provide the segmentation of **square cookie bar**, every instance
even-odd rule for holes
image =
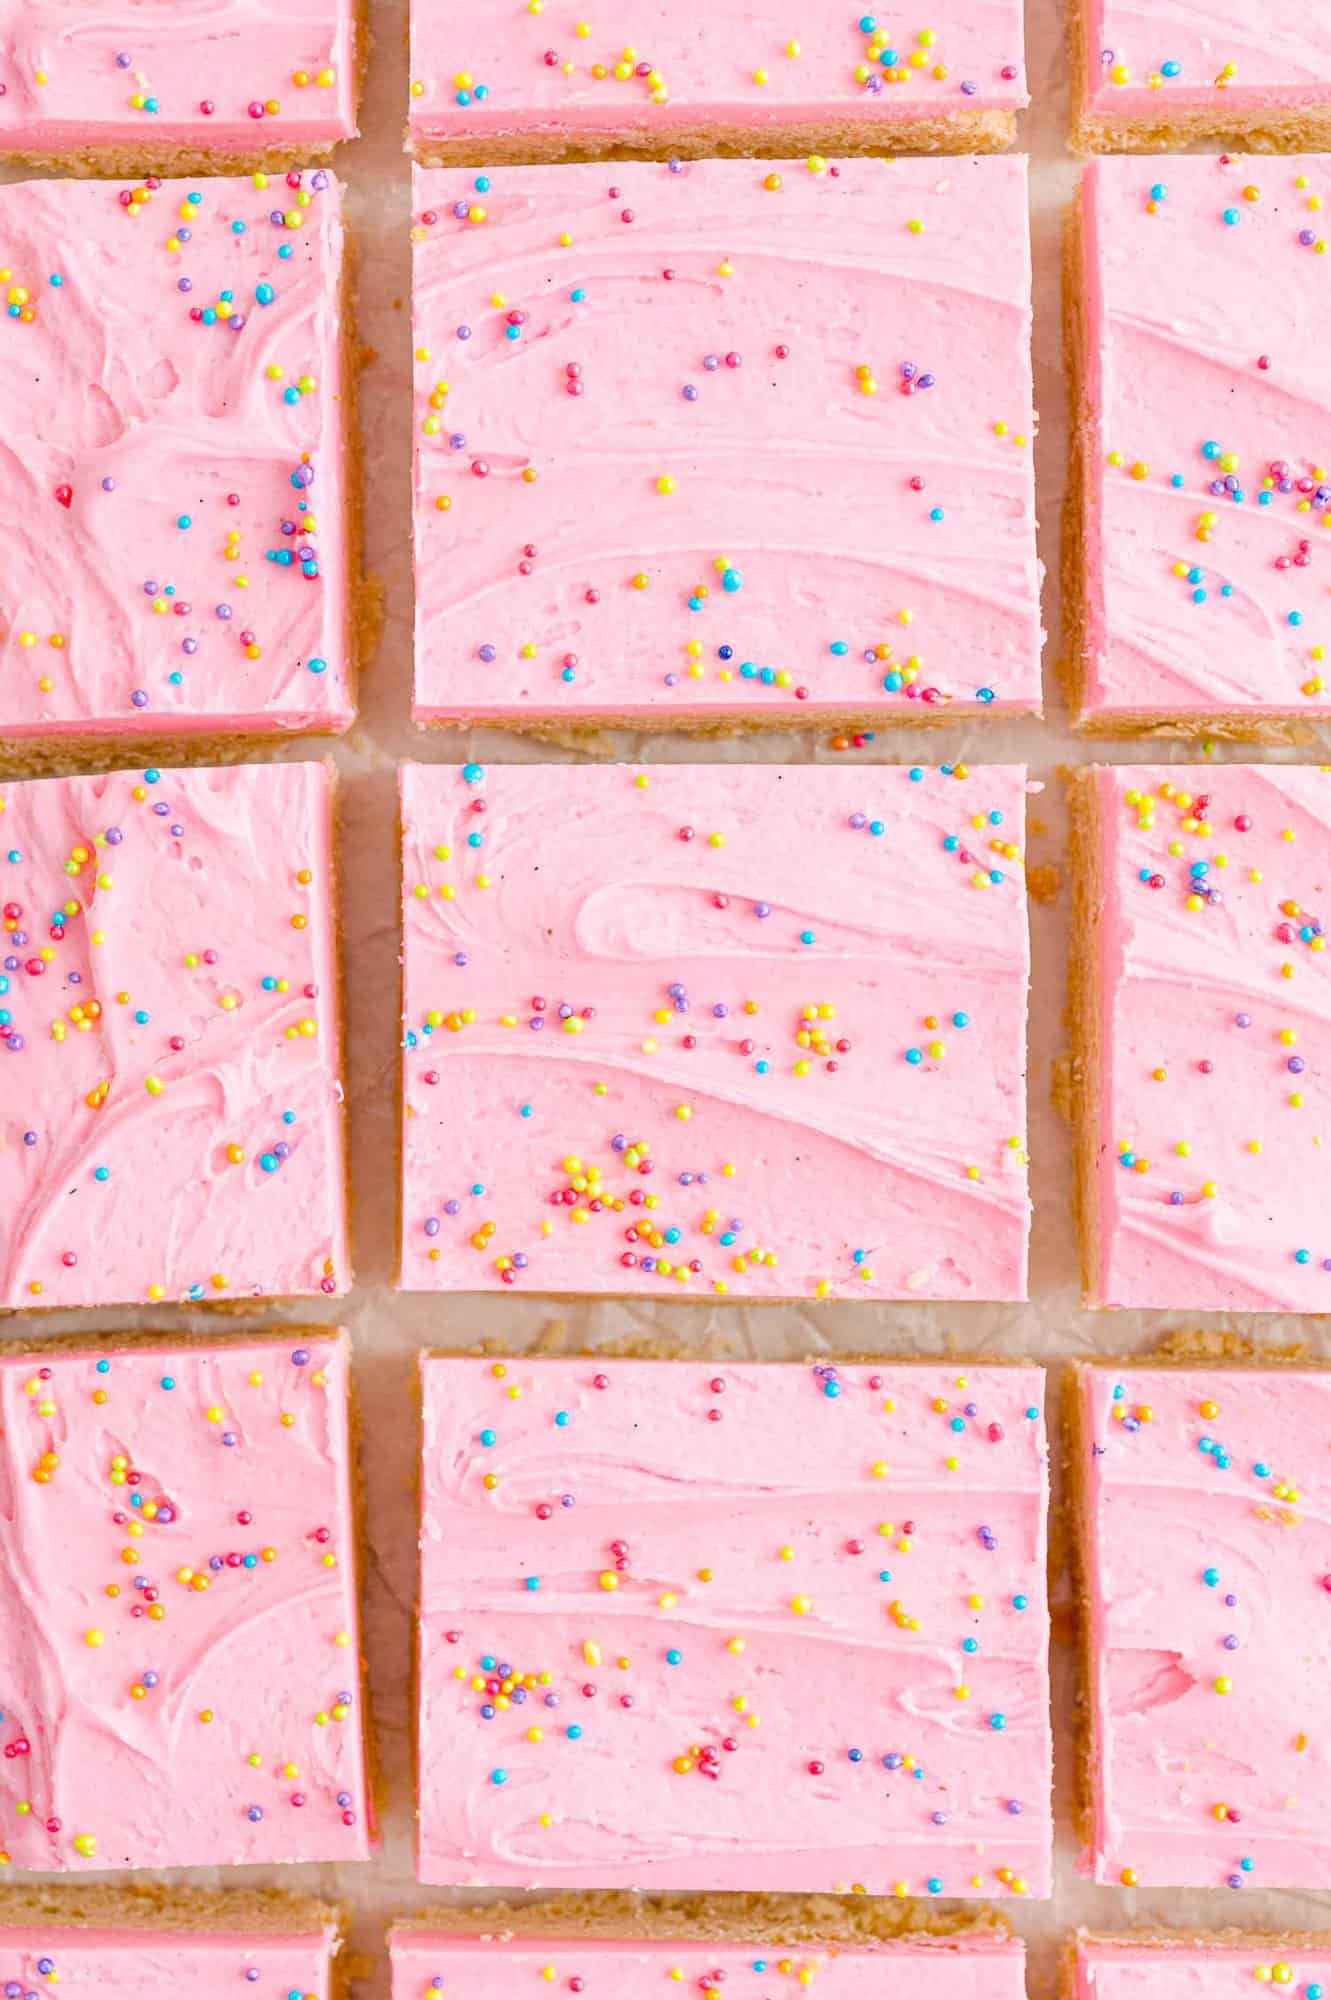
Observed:
[[[331,773],[322,763],[131,772],[0,785],[0,1309],[227,1300],[340,1293],[349,1286]]]
[[[1176,149],[1202,139],[1264,149],[1324,150],[1331,145],[1331,20],[1315,0],[1283,0],[1275,10],[1255,0],[1174,0],[1166,13],[1145,0],[1072,0],[1077,91],[1076,139],[1083,150]]]
[[[702,13],[663,6],[660,0],[621,0],[612,18],[598,25],[577,0],[412,0],[409,146],[422,161],[608,157],[614,148],[665,155],[871,147],[926,153],[986,150],[1011,144],[1026,95],[1021,0],[937,0],[925,24],[908,27],[879,13],[813,0],[791,18],[767,0],[716,0]]]
[[[1118,766],[1080,769],[1073,783],[1079,904],[1073,993],[1079,1097],[1079,1177],[1086,1295],[1089,1305],[1216,1311],[1325,1312],[1331,1309],[1331,1166],[1322,1137],[1323,1079],[1331,1062],[1331,1023],[1320,991],[1328,978],[1323,914],[1331,884],[1331,773],[1313,766]]]
[[[677,1294],[778,1298],[1025,1298],[1029,1208],[1024,1135],[1028,938],[1022,851],[1026,778],[1022,768],[589,767],[406,766],[402,776],[404,883],[403,1225],[399,1284],[406,1290]]]
[[[1325,1688],[1331,1657],[1327,1625],[1328,1563],[1322,1471],[1331,1416],[1331,1371],[1288,1367],[1162,1366],[1148,1363],[1081,1367],[1074,1474],[1080,1502],[1084,1640],[1087,1663],[1089,1867],[1096,1881],[1127,1886],[1265,1890],[1321,1888],[1331,1872],[1331,1842],[1324,1809],[1327,1756]]]
[[[103,174],[227,172],[246,165],[291,166],[328,156],[337,142],[355,136],[360,76],[368,49],[363,5],[356,0],[292,0],[275,10],[256,0],[209,0],[207,5],[182,5],[180,0],[134,0],[129,8],[103,14],[87,0],[0,0],[0,155],[52,172],[85,171]]]
[[[338,1992],[339,1911],[330,1905],[270,1890],[216,1892],[147,1890],[143,1884],[73,1885],[0,1889],[0,1980],[13,2000],[58,1984],[79,1996],[92,1991],[115,2000],[176,2000],[186,1991],[197,2000],[230,2000],[239,1991],[257,1989],[256,2000],[328,2000]]]
[[[416,721],[704,728],[718,722],[913,721],[1039,709],[1041,636],[1032,457],[1031,286],[1024,158],[766,163],[743,160],[416,172],[414,186]]]
[[[736,1898],[731,1910],[714,1897],[683,1907],[588,1896],[569,1905],[503,1906],[443,1913],[439,1920],[397,1925],[390,1933],[392,2000],[423,2000],[456,1991],[468,2000],[536,2000],[551,1983],[557,1991],[613,1994],[616,2000],[655,2000],[674,1983],[703,2000],[721,2000],[722,1993],[798,1992],[813,1985],[826,2000],[904,2000],[924,1989],[937,2000],[1025,2000],[1023,1944],[996,1930],[946,1930],[879,1937],[851,1911],[839,1916],[823,1904],[812,1910],[792,1899],[755,1896]]]
[[[280,1338],[112,1338],[84,1346],[56,1342],[0,1356],[0,1567],[23,1614],[0,1621],[0,1682],[5,1687],[0,1842],[15,1869],[46,1872],[366,1859],[372,1846],[358,1659],[357,1562],[348,1409],[349,1340],[342,1333],[286,1328]]]
[[[1254,1980],[1264,1985],[1289,1986],[1318,2000],[1331,1979],[1331,1935],[1294,1932],[1246,1934],[1232,1929],[1219,1933],[1154,1930],[1119,1936],[1078,1933],[1066,1965],[1065,2000],[1174,2000],[1182,1990],[1205,1991],[1216,2000],[1237,2000],[1252,1992]]]
[[[141,742],[163,755],[173,743],[204,756],[229,740],[345,730],[355,715],[356,608],[353,592],[351,334],[346,304],[341,188],[319,169],[279,184],[264,177],[120,186],[102,181],[21,182],[0,187],[0,249],[10,322],[0,353],[0,417],[7,443],[8,530],[0,541],[0,764],[31,770]]]
[[[1326,529],[1331,519],[1331,393],[1322,358],[1324,202],[1331,193],[1331,159],[1191,156],[1098,159],[1087,169],[1077,215],[1068,299],[1076,390],[1076,458],[1065,592],[1070,609],[1070,692],[1082,726],[1100,734],[1128,735],[1150,729],[1268,739],[1331,715],[1331,686],[1323,670],[1331,630],[1324,576]]]
[[[617,1360],[488,1360],[424,1356],[418,1643],[418,1877],[428,1883],[527,1887],[851,1891],[873,1895],[1048,1896],[1051,1860],[1044,1376],[1036,1368],[907,1364],[801,1366]]]

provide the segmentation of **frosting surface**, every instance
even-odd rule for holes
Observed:
[[[1174,0],[1165,15],[1148,0],[1083,0],[1089,23],[1087,92],[1097,114],[1166,119],[1173,111],[1205,109],[1221,115],[1259,116],[1262,111],[1294,109],[1331,104],[1331,21],[1316,0],[1283,0],[1275,9],[1257,0]]]
[[[1331,164],[1324,158],[1175,155],[1097,159],[1087,170],[1083,194],[1090,331],[1087,555],[1090,573],[1086,710],[1098,716],[1121,712],[1325,716],[1331,708],[1323,661],[1331,635],[1326,586],[1326,527],[1331,518],[1331,392],[1324,363],[1323,204],[1331,193]]]
[[[1331,1981],[1331,1945],[1322,1939],[1310,1948],[1299,1939],[1279,1947],[1268,1937],[1202,1943],[1190,1938],[1156,1944],[1081,1935],[1077,1940],[1076,2000],[1237,2000],[1252,1992],[1254,1982],[1294,1985],[1300,1991]]]
[[[619,0],[611,22],[598,27],[577,0],[548,0],[537,15],[521,0],[412,0],[410,128],[412,138],[480,139],[490,134],[629,131],[648,137],[681,128],[741,126],[756,131],[818,119],[888,127],[909,118],[947,120],[995,109],[1015,111],[1027,104],[1021,0],[947,0],[886,19],[826,0],[808,0],[798,11],[798,33],[750,0],[714,0],[704,19],[653,0]]]
[[[820,1367],[600,1360],[501,1362],[424,1356],[419,1676],[419,1877],[455,1885],[829,1891],[958,1896],[1050,1894],[1050,1739],[1045,1582],[1046,1447],[1040,1370],[906,1365]]]
[[[1081,1467],[1089,1498],[1088,1576],[1095,1784],[1092,1871],[1098,1882],[1217,1889],[1314,1889],[1325,1885],[1331,1852],[1325,1809],[1328,1761],[1325,1689],[1331,1650],[1326,1634],[1328,1565],[1325,1486],[1319,1481],[1331,1422],[1331,1373],[1302,1370],[1087,1368],[1080,1385],[1091,1459]]]
[[[57,1871],[363,1859],[371,1852],[358,1679],[358,1621],[347,1414],[348,1343],[344,1335],[310,1338],[302,1331],[295,1346],[273,1339],[38,1352],[0,1359],[0,1573],[12,1615],[0,1622],[4,1757],[0,1767],[0,1843],[15,1869]]]
[[[349,1286],[329,770],[320,763],[89,775],[0,786],[0,1303],[5,1308],[337,1293]]]
[[[1025,770],[1014,768],[655,767],[406,766],[402,776],[405,960],[403,1245],[400,1282],[406,1290],[485,1291],[511,1284],[550,1293],[704,1291],[733,1297],[1024,1298],[1029,1210],[1024,1125],[1028,937],[1023,865]]]
[[[278,9],[261,0],[133,0],[131,5],[104,11],[83,0],[0,0],[0,151],[83,152],[100,146],[121,150],[134,145],[191,144],[252,154],[266,148],[325,144],[355,136],[356,22],[353,0],[284,0]]]
[[[289,2000],[293,1991],[308,2000],[324,2000],[330,1989],[332,1939],[322,1934],[206,1930],[194,1935],[164,1925],[160,1930],[52,1923],[0,1926],[0,1985],[19,1985],[24,1995],[56,1981],[70,1992],[136,1996],[136,2000],[178,2000],[183,1991],[200,2000],[232,2000],[240,1990],[256,2000]]]
[[[524,2000],[548,1992],[553,1967],[556,1990],[586,1991],[590,2000],[657,2000],[671,1979],[704,2000],[767,2000],[768,1994],[797,1994],[809,1984],[836,2000],[902,2000],[924,1987],[939,2000],[1024,2000],[1024,1952],[1020,1940],[984,1934],[857,1947],[786,1945],[779,1938],[746,1945],[685,1939],[653,1941],[586,1937],[470,1937],[400,1928],[390,1934],[393,2000],[431,2000],[431,1994],[456,1992],[461,2000]],[[583,1986],[569,1988],[568,1981],[581,1978]]]
[[[428,723],[469,718],[834,714],[1039,708],[1041,639],[1032,456],[1031,291],[1025,159],[1004,157],[776,163],[749,160],[416,171],[414,202],[416,633],[415,717]]]
[[[1331,1012],[1322,910],[1331,880],[1331,774],[1317,767],[1119,767],[1097,771],[1102,889],[1100,952],[1101,1066],[1099,1086],[1097,1185],[1100,1251],[1093,1301],[1105,1305],[1222,1311],[1325,1312],[1331,1308],[1331,1183],[1320,1081],[1331,1064]]]
[[[301,176],[174,180],[134,187],[102,181],[31,181],[0,187],[0,281],[11,318],[0,346],[0,452],[12,514],[0,547],[0,740],[346,728],[353,717],[344,451],[341,188],[319,169]]]

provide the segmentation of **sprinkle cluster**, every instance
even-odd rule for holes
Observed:
[[[91,1936],[72,1920],[65,1924],[47,1919],[39,1929],[20,1924],[0,1927],[0,1993],[4,2000],[45,2000],[53,1987],[119,1989],[128,1983],[146,2000],[171,2000],[184,1986],[204,2000],[240,1985],[250,1989],[250,2000],[321,2000],[327,1989],[328,1941],[321,1937],[267,1939],[183,1930],[177,1913],[167,1910],[159,1928],[109,1927]]]
[[[191,773],[158,771],[16,785],[0,795],[0,1056],[7,1084],[0,1121],[0,1261],[7,1307],[337,1291],[345,1284],[337,1030],[321,985],[331,974],[327,778],[321,766]],[[277,1241],[281,1217],[302,1219],[293,1241]]]
[[[0,1862],[57,1869],[345,1855],[361,1851],[364,1812],[354,1638],[354,1552],[351,1544],[342,1353],[335,1342],[292,1347],[141,1349],[16,1360],[0,1367],[8,1473],[20,1497],[0,1531],[6,1570],[22,1578],[29,1626],[0,1726]]]
[[[0,655],[6,667],[0,724],[27,735],[174,726],[191,714],[311,714],[348,704],[338,308],[340,230],[333,179],[322,170],[243,182],[75,183],[6,189],[0,197],[0,289],[13,330],[0,344],[0,394],[7,393],[41,528],[0,553]],[[109,341],[124,357],[101,401],[73,391],[75,381],[105,372],[88,343]]]
[[[1316,1463],[1329,1393],[1329,1378],[1304,1372],[1142,1370],[1118,1377],[1096,1368],[1087,1374],[1097,1641],[1095,1680],[1100,1799],[1099,1878],[1129,1887],[1166,1882],[1241,1889],[1309,1886],[1325,1863],[1320,1830],[1321,1688],[1331,1650],[1326,1639],[1331,1573],[1317,1541]],[[1295,1978],[1287,1963],[1256,1968],[1257,1979],[1284,1985]]]
[[[1095,524],[1104,576],[1092,579],[1092,706],[1115,710],[1295,714],[1328,707],[1325,532],[1331,524],[1331,462],[1327,446],[1330,405],[1303,331],[1320,313],[1321,266],[1331,238],[1323,225],[1329,184],[1323,161],[1182,157],[1098,163],[1091,184],[1105,321],[1093,333],[1104,345],[1100,518]],[[1154,332],[1153,312],[1170,323],[1167,341]]]
[[[953,176],[813,157],[778,169],[731,162],[564,169],[537,182],[519,170],[418,176],[416,217],[418,712],[426,720],[462,712],[725,708],[744,713],[1029,708],[1039,700],[1024,209],[1007,162],[975,162]],[[972,295],[975,341],[962,341],[940,300],[990,255],[1004,268]],[[809,292],[821,300],[816,326],[801,309]]]
[[[951,117],[982,105],[1021,103],[1021,14],[1001,7],[990,10],[983,29],[959,20],[948,0],[915,21],[847,8],[808,11],[793,34],[730,4],[710,24],[703,66],[687,28],[641,0],[618,0],[609,22],[586,18],[556,0],[519,0],[515,21],[506,15],[501,30],[482,4],[445,9],[435,0],[421,0],[413,14],[413,124],[463,132],[479,112],[516,126],[548,103],[576,125],[580,112],[612,113],[630,127],[660,125],[678,106],[723,107],[741,124],[771,99],[803,109],[873,107],[883,116]]]
[[[793,1885],[907,1895],[1039,1894],[1048,1869],[1048,1730],[1043,1697],[1043,1447],[1038,1376],[1025,1372],[732,1367],[699,1364],[455,1362],[427,1360],[422,1601],[423,1876],[443,1882],[478,1864],[498,1882],[512,1879],[512,1830],[522,1827],[523,1862],[545,1882],[650,1880],[656,1886],[695,1887],[714,1832],[725,1835],[736,1887]],[[796,1433],[804,1440],[798,1480],[777,1470]],[[578,1830],[596,1830],[588,1856]]]
[[[460,774],[408,774],[406,912],[406,1279],[411,1285],[599,1290],[705,1287],[714,1295],[951,1292],[953,1259],[966,1267],[965,1287],[1012,1286],[1024,1239],[1025,1143],[1018,1119],[1024,1002],[1024,898],[1014,775],[916,767],[877,775],[743,772],[754,797],[735,810],[731,785],[701,773],[493,772],[468,764]],[[955,975],[927,968],[879,988],[876,939],[899,934],[904,886],[928,876],[927,907],[947,933],[970,937],[976,898],[993,903],[992,932],[1011,978],[980,977],[963,946]],[[907,1154],[931,1128],[940,1192],[917,1185],[905,1197],[918,1221],[910,1240],[893,1230],[887,1180],[875,1199],[839,1184],[834,1158],[852,1146],[871,1185],[891,1150],[886,1129],[899,1128]],[[616,910],[634,904],[638,882],[654,885],[664,940],[624,956]],[[996,1203],[1009,1212],[992,1245],[974,1243]],[[485,1090],[485,1114],[458,1121],[472,1083]],[[842,886],[829,896],[820,885],[816,854]],[[970,1195],[975,1218],[952,1239]],[[783,1194],[790,1175],[803,1184],[798,1202]],[[607,913],[604,938],[588,900]],[[580,786],[592,824],[579,823]]]
[[[968,1993],[989,2000],[1021,2000],[1023,1957],[1017,1939],[915,1936],[813,1947],[759,1931],[742,1942],[661,1940],[642,1936],[541,1939],[512,1931],[480,1938],[405,1928],[391,1934],[394,2000],[508,2000],[552,1990],[559,1994],[596,1996],[609,1990],[617,2000],[648,2000],[679,1986],[694,2000],[729,2000],[736,1991],[747,2000],[795,2000],[808,1988],[836,2000],[885,2000],[912,1983],[926,1984],[937,2000],[963,2000]]]
[[[1105,1236],[1109,1294],[1115,1301],[1217,1307],[1246,1303],[1317,1311],[1331,1270],[1331,1235],[1325,1227],[1326,1168],[1320,1115],[1326,1051],[1320,994],[1325,979],[1326,771],[1219,767],[1204,772],[1180,767],[1171,775],[1132,767],[1116,779],[1115,896],[1126,942],[1117,976],[1112,938],[1106,945],[1108,1031],[1113,1059],[1103,1134],[1117,1168],[1106,1190]]]
[[[353,63],[354,11],[348,0],[306,0],[300,7],[274,11],[249,0],[219,0],[200,21],[134,18],[134,34],[118,47],[104,32],[92,37],[69,0],[26,0],[6,10],[4,55],[0,63],[0,140],[17,151],[80,157],[160,145],[166,151],[224,145],[244,157],[304,144],[317,149],[354,134],[353,106],[348,86]]]

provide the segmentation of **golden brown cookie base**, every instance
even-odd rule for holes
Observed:
[[[813,153],[828,156],[991,153],[1007,149],[1016,139],[1017,123],[1015,111],[992,110],[941,117],[804,122],[761,128],[718,124],[650,128],[641,126],[609,127],[581,133],[558,129],[452,137],[405,134],[405,148],[421,165],[490,167],[499,165],[592,162],[601,160],[742,157],[789,159]]]

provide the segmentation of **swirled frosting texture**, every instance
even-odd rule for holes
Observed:
[[[262,0],[139,0],[105,11],[84,0],[0,0],[0,152],[85,155],[104,147],[121,157],[136,146],[176,145],[255,154],[268,147],[324,146],[355,135],[356,16],[352,0],[283,0],[277,8]]]
[[[1259,122],[1262,114],[1331,105],[1331,21],[1315,0],[1285,0],[1274,10],[1255,0],[1179,0],[1164,16],[1146,0],[1084,0],[1088,22],[1086,87],[1090,105],[1098,115],[1165,121],[1175,112],[1209,111],[1219,116],[1248,116]]]
[[[493,1361],[425,1356],[419,1649],[419,1877],[427,1883],[845,1892],[858,1883],[871,1894],[1050,1894],[1050,1740],[1045,1583],[1046,1448],[1042,1373],[1031,1369],[851,1368],[603,1361]]]
[[[1203,1935],[1162,1936],[1150,1942],[1132,1937],[1087,1936],[1084,1932],[1077,1938],[1075,2000],[1237,2000],[1253,1991],[1254,1980],[1305,1989],[1309,1984],[1322,1987],[1331,1976],[1331,1951],[1326,1940],[1297,1937],[1282,1943],[1268,1935],[1246,1939],[1233,1933],[1207,1940]]]
[[[1331,631],[1326,605],[1326,524],[1331,515],[1331,394],[1323,361],[1325,202],[1331,195],[1331,165],[1326,158],[1175,156],[1097,159],[1088,169],[1083,192],[1088,311],[1089,595],[1085,706],[1090,715],[1327,715],[1331,708],[1322,662]]]
[[[1088,1368],[1081,1374],[1083,1477],[1088,1497],[1086,1562],[1094,1767],[1094,1834],[1090,1864],[1097,1882],[1230,1889],[1323,1888],[1327,1879],[1325,1687],[1330,1656],[1324,1463],[1331,1420],[1331,1374],[1313,1370]]]
[[[1321,1081],[1331,1063],[1331,1013],[1323,922],[1331,876],[1331,774],[1315,767],[1118,767],[1095,773],[1099,816],[1101,1065],[1097,1114],[1099,1255],[1091,1286],[1096,1304],[1212,1311],[1327,1312],[1331,1307],[1331,1173],[1322,1119]]]
[[[203,1929],[193,1935],[164,1919],[160,1928],[53,1922],[0,1924],[0,1984],[17,1984],[26,1994],[55,1982],[78,2000],[87,1992],[102,1996],[135,1995],[140,2000],[176,2000],[186,1991],[200,2000],[232,2000],[241,1991],[257,2000],[288,2000],[293,1992],[314,2000],[328,1997],[334,1942],[328,1933],[263,1931]]]
[[[53,1871],[365,1859],[370,1849],[359,1687],[355,1550],[349,1465],[346,1336],[288,1339],[45,1350],[0,1360],[0,1573],[9,1614],[0,1624],[0,1685],[3,1689],[0,1841],[15,1869]]]
[[[294,188],[282,179],[175,180],[133,190],[102,181],[26,182],[0,188],[0,240],[11,312],[0,347],[0,458],[10,505],[0,549],[0,741],[345,729],[353,717],[344,455],[341,192],[332,176],[318,169]]]
[[[960,121],[981,111],[1014,111],[1027,104],[1020,0],[947,0],[865,29],[876,17],[826,0],[812,0],[791,24],[745,0],[718,0],[703,19],[649,0],[623,0],[599,31],[576,0],[549,0],[538,16],[519,0],[412,0],[411,138],[483,141],[487,137],[618,134],[667,141],[672,131],[743,128],[756,134],[815,124],[888,136],[903,120]]]
[[[747,160],[415,173],[417,719],[743,715],[1039,708],[1041,640],[1031,445],[1030,274],[1024,158],[779,164]]]
[[[1020,1940],[985,1934],[934,1939],[925,1936],[879,1945],[817,1947],[758,1936],[750,1945],[690,1939],[652,1941],[590,1936],[462,1936],[403,1927],[391,1934],[393,2000],[427,2000],[433,1987],[465,1996],[465,2000],[545,2000],[554,1966],[555,1984],[581,1978],[584,1985],[569,1990],[612,1994],[615,2000],[658,2000],[669,1979],[708,2000],[738,1992],[739,2000],[765,2000],[768,1993],[797,1994],[810,1984],[833,2000],[902,2000],[923,1988],[940,2000],[1024,2000],[1024,1952]]]
[[[401,1282],[407,1289],[678,1293],[683,1287],[733,1297],[1024,1298],[1028,1209],[1024,1122],[1028,939],[1022,870],[1025,771],[676,766],[657,768],[406,766],[402,783],[405,882],[404,1217]]]
[[[318,763],[110,774],[0,786],[0,1306],[73,1306],[341,1292],[348,1284],[329,770]]]

